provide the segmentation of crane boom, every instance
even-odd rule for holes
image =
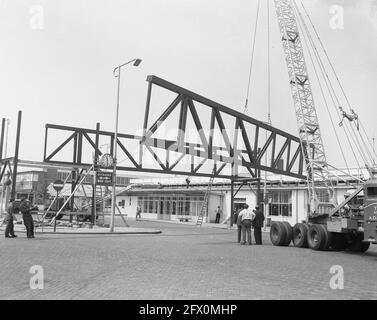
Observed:
[[[326,157],[312,91],[304,55],[303,47],[296,19],[293,0],[274,0],[278,22],[282,38],[281,38],[287,66],[291,91],[293,99],[301,146],[305,157],[307,176],[307,181],[310,203],[309,216],[314,217],[329,213],[331,207],[335,204],[334,195],[334,189],[329,177]],[[318,193],[320,189],[327,190],[329,202],[319,201]]]

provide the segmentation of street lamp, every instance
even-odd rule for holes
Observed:
[[[142,60],[138,58],[129,61],[116,67],[113,71],[113,75],[118,78],[117,93],[117,104],[116,108],[115,127],[114,140],[113,144],[114,148],[113,159],[113,173],[112,196],[112,207],[110,225],[110,232],[114,232],[114,220],[116,204],[116,177],[117,155],[117,148],[118,126],[119,107],[120,93],[121,71],[122,67],[132,63],[134,64],[132,65],[138,67]]]

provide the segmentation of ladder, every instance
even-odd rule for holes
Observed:
[[[208,201],[210,193],[213,183],[215,176],[216,169],[214,167],[213,171],[213,174],[210,179],[204,198],[201,208],[198,218],[196,222],[196,226],[202,226],[202,225],[204,219],[204,215],[205,217],[207,212],[208,206]]]

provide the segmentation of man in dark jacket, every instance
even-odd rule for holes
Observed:
[[[22,198],[21,200],[20,207],[20,211],[22,214],[23,219],[27,234],[27,238],[34,238],[34,224],[31,212],[32,208],[29,201],[25,198]]]
[[[242,218],[239,214],[243,209],[244,208],[239,208],[241,209],[238,209],[235,215],[236,222],[237,228],[237,242],[240,243],[241,241],[241,236],[242,228],[241,221],[242,223]]]
[[[220,218],[222,211],[219,205],[216,210],[216,214],[215,223],[218,223],[216,224],[220,223]]]
[[[263,226],[264,220],[265,219],[262,211],[258,205],[257,205],[253,211],[254,211],[255,215],[253,222],[254,233],[255,241],[257,245],[261,245],[262,243],[262,230],[261,230]]]
[[[4,221],[6,224],[5,233],[5,237],[8,238],[12,238],[17,237],[14,232],[14,225],[13,220],[14,220],[13,216],[14,212],[14,199],[10,199],[10,203],[8,207],[7,208],[7,212]]]

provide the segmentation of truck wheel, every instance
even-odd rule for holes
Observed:
[[[281,222],[286,231],[286,238],[284,243],[283,246],[289,246],[292,240],[293,236],[293,229],[289,222],[285,221],[283,222]]]
[[[365,242],[361,241],[363,240],[361,236],[357,236],[354,240],[347,248],[348,251],[353,252],[360,252],[362,253],[368,250],[370,245],[370,243],[369,242]]]
[[[293,237],[293,243],[295,247],[302,248],[306,248],[308,247],[307,236],[308,228],[306,224],[301,223],[297,223],[293,228],[293,234],[292,239]]]
[[[318,224],[313,224],[311,225],[310,225],[308,230],[307,237],[309,247],[314,250],[322,250],[326,242],[326,236],[323,228]]]
[[[271,224],[270,231],[270,239],[273,245],[278,246],[282,246],[285,244],[286,240],[286,229],[282,223],[280,222],[274,222]]]
[[[332,233],[328,231],[325,225],[319,225],[319,226],[323,231],[325,238],[325,242],[321,250],[327,251],[328,249],[329,251],[332,243]]]

